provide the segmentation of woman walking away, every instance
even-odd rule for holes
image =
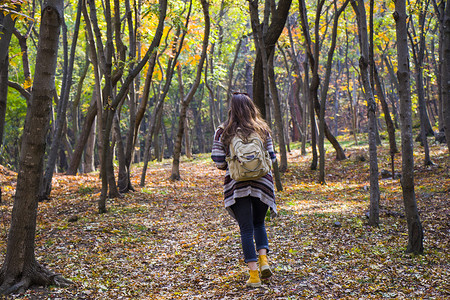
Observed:
[[[267,256],[269,249],[268,239],[264,222],[267,211],[270,207],[272,215],[276,216],[276,209],[273,180],[270,170],[271,162],[276,160],[269,128],[267,124],[262,118],[258,110],[248,95],[244,93],[233,93],[228,113],[228,119],[216,130],[212,150],[211,158],[219,169],[226,170],[224,185],[224,197],[225,207],[232,217],[236,219],[239,225],[243,252],[245,261],[248,265],[250,277],[246,283],[247,287],[261,287],[261,278],[267,278],[271,276],[272,272],[268,263]],[[242,153],[237,144],[247,144],[253,142],[257,145],[258,141],[266,157],[262,158],[257,164],[258,166],[266,164],[264,160],[268,160],[269,168],[264,170],[261,166],[258,170],[259,175],[250,174],[243,178],[235,175],[239,168],[248,170],[248,167],[242,165],[242,161],[250,160],[254,161],[258,154],[253,154],[241,157]],[[253,145],[249,147],[258,147]]]

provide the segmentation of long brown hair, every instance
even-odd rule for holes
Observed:
[[[230,103],[230,106],[228,112],[228,118],[223,125],[224,131],[222,135],[222,141],[225,145],[229,145],[233,137],[238,134],[244,139],[249,137],[253,133],[257,133],[265,143],[271,128],[269,127],[262,117],[259,111],[247,93],[233,93]]]

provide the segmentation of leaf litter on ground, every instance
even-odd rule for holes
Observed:
[[[74,285],[67,288],[38,287],[12,297],[16,299],[334,299],[444,299],[450,297],[450,196],[450,180],[448,152],[443,145],[433,145],[431,149],[434,166],[424,167],[420,165],[421,152],[416,155],[415,188],[419,211],[424,230],[425,255],[415,256],[405,253],[408,238],[400,183],[398,179],[380,179],[380,227],[369,227],[366,216],[369,202],[369,162],[356,157],[368,153],[365,147],[351,147],[347,154],[349,159],[335,162],[333,151],[329,151],[326,168],[327,182],[323,185],[317,183],[317,172],[309,169],[310,155],[302,156],[297,148],[289,152],[289,170],[282,176],[284,189],[277,193],[278,216],[266,222],[271,250],[269,257],[275,275],[256,290],[243,287],[248,275],[241,251],[238,226],[223,208],[222,193],[223,171],[215,169],[207,154],[198,155],[194,160],[184,159],[181,168],[182,181],[170,181],[170,161],[151,163],[144,188],[138,186],[141,169],[138,165],[132,168],[132,182],[136,191],[125,194],[120,198],[107,200],[107,214],[98,214],[96,210],[101,184],[97,173],[74,176],[54,175],[51,200],[39,203],[36,239],[36,257],[41,264],[73,281]],[[2,185],[0,259],[4,259],[15,186],[16,174],[1,166],[0,181]],[[390,157],[387,149],[379,148],[379,169],[390,170]],[[401,172],[401,155],[395,157],[396,172]]]

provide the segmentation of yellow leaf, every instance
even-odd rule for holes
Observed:
[[[27,77],[29,78],[26,78],[24,84],[23,83],[23,88],[26,89],[30,88],[32,86],[32,82],[31,78]]]

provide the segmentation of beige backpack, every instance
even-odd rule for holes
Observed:
[[[264,143],[256,133],[252,133],[247,139],[242,139],[239,135],[235,135],[232,139],[230,145],[230,155],[226,159],[228,165],[231,178],[237,181],[255,180],[260,178],[265,175],[270,171],[272,164],[268,151],[264,148]]]

